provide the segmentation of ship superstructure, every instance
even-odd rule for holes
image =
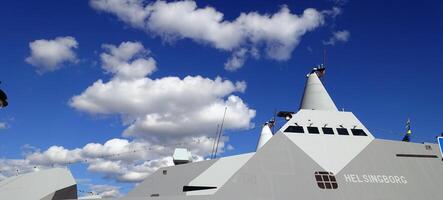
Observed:
[[[130,193],[126,199],[206,199],[223,200],[232,199],[253,200],[262,199],[271,200],[296,199],[341,200],[346,199],[375,200],[425,199],[434,200],[441,199],[441,187],[443,187],[443,163],[438,145],[413,143],[376,139],[372,134],[357,118],[352,112],[339,111],[319,78],[325,71],[317,68],[308,74],[299,112],[282,112],[278,114],[285,117],[288,121],[270,138],[268,124],[264,124],[257,152],[163,168],[154,173]]]

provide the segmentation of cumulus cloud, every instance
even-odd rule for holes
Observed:
[[[119,190],[120,188],[116,186],[108,185],[100,184],[102,185],[90,185],[90,189],[92,194],[96,194],[102,198],[110,198],[121,197],[122,195]]]
[[[87,168],[91,171],[102,172],[121,181],[140,181],[158,168],[172,163],[171,156],[175,147],[184,145],[193,152],[195,160],[201,160],[212,151],[213,138],[216,126],[221,120],[225,107],[227,112],[224,124],[226,130],[248,129],[254,125],[250,122],[255,115],[255,110],[249,108],[241,98],[233,93],[243,93],[246,89],[246,83],[242,81],[234,82],[217,77],[212,79],[199,76],[173,77],[167,77],[152,79],[148,76],[157,69],[155,60],[149,56],[149,51],[137,42],[124,42],[117,46],[109,44],[103,46],[105,52],[101,54],[102,68],[113,77],[108,81],[98,80],[79,95],[74,96],[70,101],[70,105],[77,110],[93,114],[106,115],[120,115],[123,124],[127,126],[122,135],[134,138],[133,141],[115,139],[102,144],[88,144],[81,151],[82,159],[92,160]],[[124,156],[120,156],[118,160],[100,158],[96,155],[113,155],[123,151],[131,151],[131,149],[142,149],[149,150]],[[72,149],[70,158],[77,158],[78,150]],[[220,151],[223,151],[225,141],[229,138],[222,138]],[[38,154],[43,156],[48,153],[44,152]],[[135,159],[140,162],[133,165]],[[96,162],[92,161],[97,158]]]
[[[248,50],[243,48],[239,50],[235,52],[234,52],[225,64],[225,69],[230,71],[234,71],[242,67],[244,64],[246,57],[247,51]]]
[[[333,7],[332,9],[328,10],[323,10],[322,13],[324,15],[332,17],[334,20],[338,15],[342,14],[342,9],[339,7]]]
[[[326,45],[334,45],[338,42],[347,42],[349,40],[350,36],[350,32],[346,30],[341,30],[343,31],[337,31],[332,33],[332,35],[328,40],[323,42]]]
[[[45,165],[47,166],[55,164],[64,164],[73,163],[77,162],[82,159],[81,154],[80,156],[81,151],[80,149],[68,150],[61,146],[51,146],[51,147],[47,149],[44,153],[34,153],[27,156],[27,159],[38,165]]]
[[[0,130],[3,129],[7,129],[8,128],[8,124],[5,122],[0,122]]]
[[[141,43],[123,42],[117,47],[113,45],[106,44],[102,46],[107,52],[101,54],[102,66],[105,71],[115,75],[116,78],[121,79],[135,79],[142,78],[152,73],[156,68],[156,64],[153,58],[143,58],[148,55],[148,51],[143,47]]]
[[[78,43],[75,38],[68,36],[64,37],[58,37],[52,40],[48,40],[42,39],[33,41],[28,45],[31,51],[31,55],[25,59],[26,62],[32,65],[36,68],[37,72],[42,73],[49,72],[57,70],[61,68],[63,64],[68,63],[76,63],[78,60],[75,52],[73,51],[78,47]]]
[[[5,179],[11,176],[15,176],[16,175],[30,172],[37,171],[41,169],[45,169],[49,167],[48,166],[44,166],[36,165],[30,162],[30,160],[24,159],[0,159],[0,181]]]
[[[203,8],[199,8],[195,1],[187,0],[183,1],[169,2],[159,0],[154,2],[147,3],[141,0],[90,0],[90,6],[99,11],[114,14],[122,21],[135,28],[143,30],[149,33],[160,37],[167,41],[173,41],[181,39],[190,39],[196,42],[229,52],[233,54],[225,65],[226,69],[233,70],[240,68],[245,62],[246,56],[240,56],[238,53],[261,49],[267,58],[281,61],[288,60],[291,56],[293,50],[299,43],[302,37],[306,32],[311,31],[324,24],[324,19],[326,15],[335,15],[339,14],[339,9],[335,8],[329,11],[318,11],[312,8],[305,9],[302,14],[298,15],[291,12],[287,6],[282,6],[280,10],[272,14],[261,14],[257,12],[241,13],[239,17],[231,21],[224,19],[224,14],[209,6]]]
[[[124,135],[154,141],[166,141],[170,138],[180,138],[206,136],[214,133],[215,125],[220,122],[225,106],[228,111],[225,122],[226,129],[246,129],[252,127],[251,120],[255,115],[255,110],[250,109],[241,98],[233,94],[244,92],[246,88],[246,83],[241,81],[234,82],[217,77],[213,79],[196,76],[187,76],[183,78],[175,77],[167,77],[156,79],[146,77],[156,69],[155,61],[145,53],[146,51],[139,42],[125,42],[118,46],[110,45],[104,45],[105,53],[101,54],[102,66],[105,71],[113,75],[110,81],[106,82],[99,80],[89,87],[81,94],[73,97],[70,102],[71,106],[79,110],[94,114],[116,114],[121,116],[123,123],[129,127],[124,131]]]
[[[246,88],[246,82],[234,82],[217,77],[213,79],[196,76],[188,76],[184,78],[174,77],[168,77],[153,79],[147,77],[157,69],[155,60],[149,56],[149,51],[137,42],[124,42],[117,46],[108,44],[103,45],[104,52],[100,55],[103,70],[112,76],[108,81],[98,80],[84,91],[70,100],[70,105],[80,111],[101,115],[120,115],[123,124],[127,127],[122,134],[133,139],[111,139],[102,144],[98,143],[89,143],[80,148],[68,149],[62,146],[52,146],[45,150],[40,150],[27,144],[23,149],[26,158],[19,160],[0,160],[0,177],[6,177],[14,174],[16,168],[23,172],[56,166],[65,166],[76,163],[82,163],[86,165],[88,171],[102,174],[106,178],[112,179],[123,182],[139,182],[159,168],[172,165],[172,155],[175,148],[179,147],[189,149],[192,153],[194,162],[202,160],[211,153],[216,126],[221,120],[225,106],[227,111],[224,127],[228,130],[248,129],[253,125],[251,121],[255,114],[240,97],[233,94],[244,92]],[[219,153],[234,148],[229,145],[225,150],[225,144],[229,138],[223,137],[220,142]]]
[[[37,149],[32,152],[28,152],[22,164],[31,165],[40,167],[68,166],[67,165],[78,163],[83,163],[88,165],[87,169],[92,172],[102,173],[105,177],[115,179],[124,182],[135,182],[143,180],[147,175],[151,173],[159,167],[166,166],[171,163],[162,163],[165,165],[149,165],[156,162],[160,157],[164,157],[166,153],[170,153],[171,149],[166,150],[160,146],[150,144],[146,142],[136,141],[130,141],[123,139],[114,138],[102,144],[96,143],[91,143],[87,144],[82,148],[69,149],[59,146],[52,146],[43,152]],[[141,169],[140,165],[147,167]]]
[[[165,144],[153,143],[143,140],[131,140],[117,138],[111,139],[102,144],[98,143],[89,143],[80,148],[69,149],[59,146],[51,146],[46,150],[42,151],[33,147],[28,147],[31,151],[25,152],[25,159],[9,160],[0,160],[0,177],[7,177],[13,175],[18,172],[24,173],[39,169],[43,169],[51,167],[57,167],[80,163],[87,165],[87,170],[91,172],[103,174],[104,177],[122,182],[139,182],[143,180],[150,174],[162,167],[174,165],[173,164],[171,155],[176,147],[188,148],[192,152],[194,161],[204,160],[204,156],[208,155],[211,150],[213,142],[213,138],[205,137],[189,137],[184,139],[172,140]],[[219,149],[223,153],[227,138],[223,137]],[[227,149],[232,150],[233,146],[228,146]]]
[[[84,199],[89,200],[94,199],[111,198],[115,198],[122,197],[123,195],[120,191],[121,187],[112,185],[104,184],[93,184],[90,179],[76,179],[77,185],[82,185],[86,186],[83,188],[87,188],[89,189],[81,190],[83,189],[78,190],[79,195],[80,194],[78,199]]]

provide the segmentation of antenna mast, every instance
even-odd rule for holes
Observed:
[[[223,127],[225,119],[227,108],[226,106],[224,112],[224,113],[221,125],[220,126],[219,132],[216,145],[214,156],[213,158],[216,158],[217,156],[218,148],[221,136],[222,136]]]
[[[275,126],[277,125],[276,118],[277,111],[278,110],[274,109],[273,123],[274,123],[272,127],[272,133],[274,136],[275,132]]]
[[[218,136],[220,124],[217,124],[216,134],[215,135],[213,143],[212,148],[210,159],[213,159],[215,150],[216,143]]]
[[[323,67],[326,67],[326,56],[327,52],[326,48],[324,48],[323,55]]]

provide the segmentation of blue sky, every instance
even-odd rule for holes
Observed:
[[[285,60],[276,59],[265,53],[267,47],[260,43],[247,44],[249,58],[235,71],[225,69],[224,64],[236,50],[215,47],[219,41],[182,35],[180,31],[172,39],[156,31],[137,27],[111,10],[94,7],[87,1],[7,1],[0,8],[0,56],[0,87],[9,94],[10,106],[0,112],[0,122],[5,123],[7,128],[0,129],[0,159],[25,159],[28,151],[44,152],[54,144],[70,150],[83,147],[89,143],[103,143],[114,138],[136,141],[150,137],[149,130],[144,136],[136,135],[122,136],[129,125],[122,118],[133,113],[121,114],[120,110],[105,114],[74,106],[70,103],[73,97],[84,93],[86,89],[99,79],[106,83],[117,76],[103,67],[102,53],[112,54],[101,45],[108,44],[118,47],[122,42],[137,42],[145,48],[143,58],[155,59],[157,70],[148,75],[150,79],[157,80],[167,77],[176,77],[181,80],[187,76],[200,76],[213,80],[219,77],[233,83],[243,80],[247,86],[245,90],[235,89],[215,98],[224,101],[232,94],[239,96],[248,110],[256,110],[255,115],[248,121],[256,126],[233,125],[225,131],[234,150],[228,150],[222,155],[230,155],[254,151],[257,140],[260,125],[271,118],[275,110],[297,110],[305,81],[304,75],[314,66],[322,62],[323,49],[327,49],[327,73],[324,83],[338,107],[351,111],[361,120],[376,137],[397,140],[402,138],[406,119],[411,117],[414,142],[435,142],[435,137],[443,131],[443,95],[441,74],[443,70],[443,15],[440,10],[443,2],[426,0],[421,2],[398,1],[238,1],[196,2],[199,10],[208,6],[223,14],[223,19],[229,22],[238,18],[241,13],[257,12],[261,17],[279,12],[285,5],[293,15],[301,15],[305,9],[312,8],[319,12],[330,11],[335,7],[342,11],[336,16],[324,14],[324,22],[296,38],[300,40]],[[74,38],[78,46],[72,49],[76,59],[58,64],[56,71],[38,72],[39,68],[24,60],[31,55],[30,43],[40,39],[49,40],[68,36]],[[87,164],[70,165],[74,175],[78,179],[90,178],[80,188],[91,191],[87,184],[106,184],[119,186],[122,192],[127,191],[134,183],[121,183],[107,173],[90,171]],[[349,36],[332,44],[324,44],[338,31],[347,31]],[[255,59],[251,53],[254,46],[260,51],[260,57]],[[166,146],[173,136],[161,140]],[[109,98],[120,98],[121,92]],[[208,115],[222,115],[222,113],[208,113]]]

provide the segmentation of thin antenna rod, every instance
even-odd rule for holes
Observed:
[[[213,143],[212,148],[210,159],[213,159],[214,154],[215,150],[216,143],[218,135],[220,124],[217,124],[217,127]]]
[[[324,48],[323,55],[323,66],[326,67],[326,56],[327,52],[326,48]]]
[[[277,112],[275,108],[274,111],[273,122],[274,120],[273,124],[274,122],[272,129],[272,133],[274,136],[275,132],[275,126],[277,125],[276,118],[276,114]]]
[[[214,158],[218,157],[217,156],[218,148],[221,136],[222,136],[223,132],[223,127],[225,119],[227,108],[226,106],[224,112],[224,113],[222,121],[220,128],[218,137],[216,146],[215,151]]]

